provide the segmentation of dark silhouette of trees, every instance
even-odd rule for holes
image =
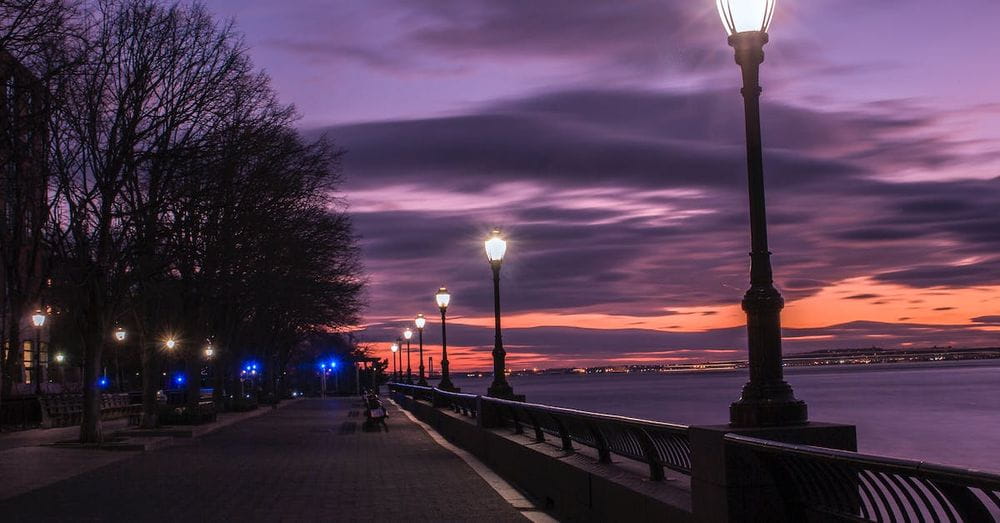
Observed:
[[[74,344],[83,350],[84,411],[81,442],[102,442],[98,381],[103,358],[116,326],[127,326],[130,344],[141,352],[145,426],[156,425],[156,394],[164,367],[181,359],[186,367],[189,405],[197,408],[202,367],[214,366],[217,402],[223,402],[222,388],[235,389],[241,362],[251,356],[263,364],[270,392],[277,394],[283,370],[307,335],[357,324],[364,281],[350,221],[337,195],[340,151],[324,140],[306,143],[293,128],[294,110],[277,102],[266,77],[250,64],[241,38],[228,23],[218,23],[201,4],[166,4],[152,0],[103,0],[79,16],[80,39],[66,45],[64,68],[50,80],[49,168],[52,178],[51,293]],[[168,335],[179,342],[171,352],[162,343]],[[207,361],[203,349],[210,341],[216,353]]]

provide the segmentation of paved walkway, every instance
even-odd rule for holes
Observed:
[[[303,401],[256,418],[243,421],[180,445],[143,453],[129,453],[129,457],[0,502],[0,514],[5,522],[24,521],[373,521],[525,521],[522,515],[502,498],[461,459],[433,441],[426,432],[393,407],[388,432],[363,432],[360,402],[354,398]],[[44,452],[95,452],[45,448]],[[17,471],[4,467],[0,478]]]

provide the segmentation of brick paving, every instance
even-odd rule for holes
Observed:
[[[388,432],[363,432],[360,401],[353,398],[302,401],[265,415],[238,423],[186,443],[130,457],[0,502],[0,519],[6,521],[295,521],[527,521],[456,455],[438,445],[420,428],[392,406]],[[51,452],[76,452],[63,449],[45,449]],[[17,473],[13,470],[5,470],[2,475]]]

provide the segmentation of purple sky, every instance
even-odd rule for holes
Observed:
[[[432,319],[425,337],[428,347],[439,343],[432,293],[443,283],[454,292],[449,338],[454,369],[484,368],[492,344],[489,272],[480,243],[493,225],[502,227],[511,240],[503,271],[506,343],[512,367],[555,366],[613,361],[680,361],[742,357],[745,342],[738,303],[746,286],[748,259],[743,128],[739,75],[712,0],[396,0],[209,0],[210,9],[237,20],[257,64],[269,72],[281,97],[299,108],[303,132],[327,135],[347,150],[345,189],[363,242],[371,283],[365,340],[378,343],[394,337],[418,311]],[[990,0],[937,1],[925,0],[779,0],[763,70],[765,167],[776,280],[788,303],[784,317],[787,351],[859,346],[1000,345],[1000,213],[1000,111],[995,32],[1000,3]]]

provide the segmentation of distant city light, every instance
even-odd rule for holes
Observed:
[[[186,380],[186,377],[182,374],[179,374],[175,375],[174,380],[175,384],[180,385],[184,384]]]
[[[103,389],[108,387],[110,382],[108,378],[106,376],[102,376],[98,381],[98,386]]]

